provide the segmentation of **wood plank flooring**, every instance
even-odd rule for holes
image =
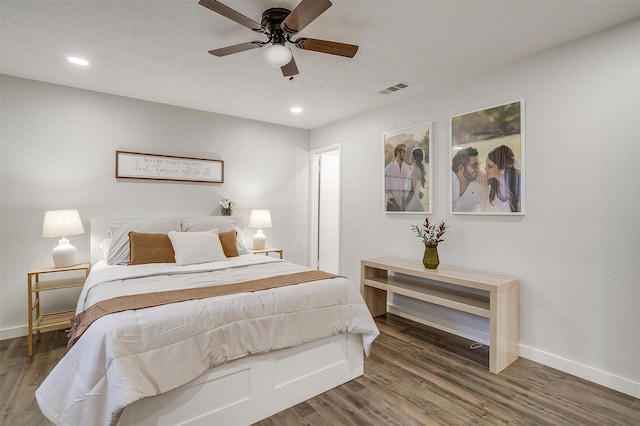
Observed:
[[[393,315],[375,318],[381,333],[373,345],[371,356],[365,360],[365,375],[255,424],[260,426],[287,425],[579,425],[608,425],[625,426],[640,425],[640,400],[600,386],[522,358],[497,375],[488,372],[488,348],[469,349],[472,342]],[[34,345],[34,358],[26,357],[26,337],[0,341],[0,425],[30,426],[51,425],[40,412],[34,397],[34,391],[66,351],[66,338],[63,331],[42,333],[42,340]]]

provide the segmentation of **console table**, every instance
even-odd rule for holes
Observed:
[[[426,269],[420,261],[416,261],[392,258],[376,258],[361,261],[361,293],[373,317],[385,314],[387,310],[387,292],[393,293],[476,315],[490,319],[490,329],[489,370],[493,373],[498,373],[518,358],[519,306],[519,281],[514,278],[469,271],[441,266],[434,270]],[[479,292],[470,292],[466,289],[482,290]]]

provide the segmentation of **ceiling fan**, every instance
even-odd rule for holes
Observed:
[[[289,48],[284,44],[289,43],[300,49],[353,58],[358,50],[358,46],[354,45],[324,40],[303,37],[292,40],[292,36],[299,32],[329,8],[333,4],[328,0],[303,0],[291,11],[287,9],[278,7],[265,10],[262,15],[261,23],[256,22],[216,0],[200,0],[199,4],[258,33],[262,33],[269,38],[265,41],[253,41],[230,46],[209,51],[212,55],[220,57],[270,45],[268,49],[268,61],[275,65],[280,66],[284,76],[292,78],[299,73],[296,63]]]

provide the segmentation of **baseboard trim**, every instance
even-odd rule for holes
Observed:
[[[640,383],[582,364],[521,344],[519,344],[519,356],[597,384],[636,398],[640,398]],[[489,335],[480,331],[441,319],[422,312],[417,312],[395,305],[388,305],[388,312],[446,332],[488,345]]]
[[[525,358],[583,379],[631,396],[635,398],[640,398],[640,383],[582,364],[520,344],[519,345],[519,355]]]
[[[28,325],[23,325],[25,326],[21,326],[10,328],[0,329],[0,340],[6,340],[19,337],[26,337],[28,333]]]

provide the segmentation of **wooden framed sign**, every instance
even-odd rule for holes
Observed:
[[[212,183],[224,183],[224,162],[220,160],[143,153],[123,151],[116,151],[116,178],[142,179]]]

